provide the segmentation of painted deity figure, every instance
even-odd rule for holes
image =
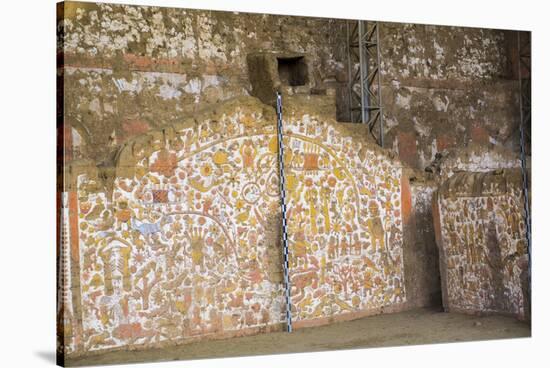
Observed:
[[[385,249],[384,232],[382,221],[380,216],[378,204],[374,201],[370,201],[368,208],[370,217],[367,220],[367,224],[368,232],[370,236],[372,245],[376,251],[377,248],[382,251]]]
[[[192,263],[194,267],[200,267],[202,272],[204,268],[204,242],[203,235],[199,229],[192,229],[191,232],[186,234],[186,236],[189,242],[190,246]]]
[[[254,147],[253,143],[250,141],[245,141],[242,146],[241,149],[241,153],[243,165],[244,170],[252,170],[254,165],[254,159],[256,154],[256,150]]]

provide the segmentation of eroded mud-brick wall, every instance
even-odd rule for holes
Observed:
[[[112,168],[95,166],[91,161],[76,161],[66,167],[70,202],[68,213],[69,239],[62,247],[67,256],[61,271],[69,270],[62,320],[66,333],[64,351],[72,356],[110,349],[144,348],[186,342],[202,338],[226,337],[281,329],[285,320],[280,239],[280,203],[275,116],[272,108],[250,96],[229,101],[167,128],[135,137],[123,145]],[[288,207],[291,263],[290,268],[292,311],[297,327],[377,313],[383,309],[400,311],[406,307],[406,292],[403,268],[403,230],[400,164],[368,139],[365,131],[344,127],[329,118],[310,113],[302,100],[293,104],[289,99],[284,120],[285,144],[288,148],[284,160],[288,173]]]
[[[99,162],[108,159],[118,146],[133,136],[177,122],[210,104],[249,94],[251,90],[248,72],[247,54],[258,52],[307,53],[311,68],[311,83],[317,88],[330,87],[345,90],[346,63],[345,42],[339,38],[345,36],[344,22],[340,20],[284,16],[108,4],[66,2],[60,5],[61,16],[58,22],[58,56],[61,67],[57,73],[67,89],[72,92],[64,95],[64,123],[71,126],[76,157],[90,158]]]
[[[207,105],[251,93],[247,61],[247,54],[261,52],[302,53],[308,56],[311,68],[312,83],[316,89],[334,88],[336,92],[336,112],[338,121],[347,121],[349,115],[346,24],[344,20],[119,5],[67,2],[60,6],[64,17],[59,21],[58,56],[64,71],[59,76],[68,89],[76,92],[64,98],[65,122],[73,129],[75,155],[100,161],[108,159],[117,146],[133,136],[175,122],[183,115],[187,116]],[[436,153],[477,142],[483,145],[504,145],[517,150],[517,125],[519,113],[517,101],[517,78],[514,74],[515,33],[510,31],[391,23],[380,23],[381,76],[387,147],[393,148],[405,162],[422,170],[434,160]]]
[[[519,152],[519,135],[518,130],[519,114],[517,68],[514,63],[516,56],[516,32],[474,28],[388,23],[380,23],[380,33],[381,71],[385,129],[387,146],[398,152],[401,159],[414,167],[422,170],[434,160],[436,154],[447,150],[463,148],[475,143],[485,146],[503,146]]]
[[[526,243],[521,174],[519,170],[507,170],[498,172],[480,173],[459,173],[447,181],[438,189],[434,202],[434,223],[439,250],[443,298],[444,307],[448,310],[474,313],[497,312],[511,314],[521,318],[529,318],[528,257]]]
[[[492,147],[481,144],[472,144],[467,148],[457,149],[450,152],[441,159],[434,167],[434,172],[437,176],[439,184],[450,178],[455,174],[461,172],[488,172],[497,170],[519,168],[521,164],[519,153],[500,147]],[[527,161],[528,168],[530,168],[530,160]]]

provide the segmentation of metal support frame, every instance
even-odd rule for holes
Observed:
[[[531,294],[531,220],[529,198],[529,184],[526,157],[527,156],[526,149],[527,144],[531,146],[531,86],[531,50],[530,33],[527,33],[523,39],[519,30],[517,34],[518,60],[519,101],[520,107],[520,148],[523,186],[524,210],[528,259],[528,274],[529,294]]]
[[[283,266],[285,289],[286,309],[287,331],[292,333],[292,322],[291,307],[290,288],[291,288],[289,276],[289,263],[288,256],[289,252],[288,247],[287,220],[286,215],[287,215],[285,192],[284,157],[282,120],[282,99],[281,95],[278,91],[276,95],[277,103],[277,123],[278,145],[278,156],[280,180],[281,206],[282,214],[282,228],[283,262]]]
[[[379,26],[377,22],[359,20],[359,21],[347,21],[348,57],[348,73],[350,117],[352,123],[364,123],[368,125],[369,131],[373,136],[379,145],[383,147],[384,130],[381,95],[380,70]],[[377,136],[375,130],[378,129]]]

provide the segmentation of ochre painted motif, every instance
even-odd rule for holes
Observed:
[[[150,143],[154,149],[133,152],[138,161],[132,177],[115,177],[112,192],[97,191],[98,179],[85,175],[79,175],[77,192],[80,296],[81,322],[74,319],[67,326],[80,326],[64,343],[68,354],[130,346],[149,346],[176,343],[196,336],[210,336],[256,328],[260,330],[285,322],[280,240],[280,203],[275,122],[269,121],[257,109],[237,108],[216,120],[208,120],[176,131],[176,139],[167,141],[160,138]],[[371,151],[366,143],[340,133],[335,125],[304,114],[299,119],[285,120],[288,215],[290,238],[290,268],[294,319],[301,320],[381,307],[404,301],[400,191],[401,168],[377,150]]]
[[[312,319],[320,317],[328,317],[342,313],[378,308],[389,305],[404,302],[405,296],[402,260],[402,219],[400,198],[401,169],[381,153],[369,150],[359,140],[343,136],[332,125],[305,115],[286,123],[285,164],[287,175],[288,191],[291,295],[296,320]]]

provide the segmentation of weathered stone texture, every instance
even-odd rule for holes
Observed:
[[[443,297],[443,304],[446,310],[470,313],[485,313],[494,312],[514,315],[521,319],[530,319],[530,300],[528,280],[528,258],[526,242],[521,174],[519,170],[506,170],[497,172],[481,173],[458,173],[440,187],[434,199],[434,223],[439,250]]]

